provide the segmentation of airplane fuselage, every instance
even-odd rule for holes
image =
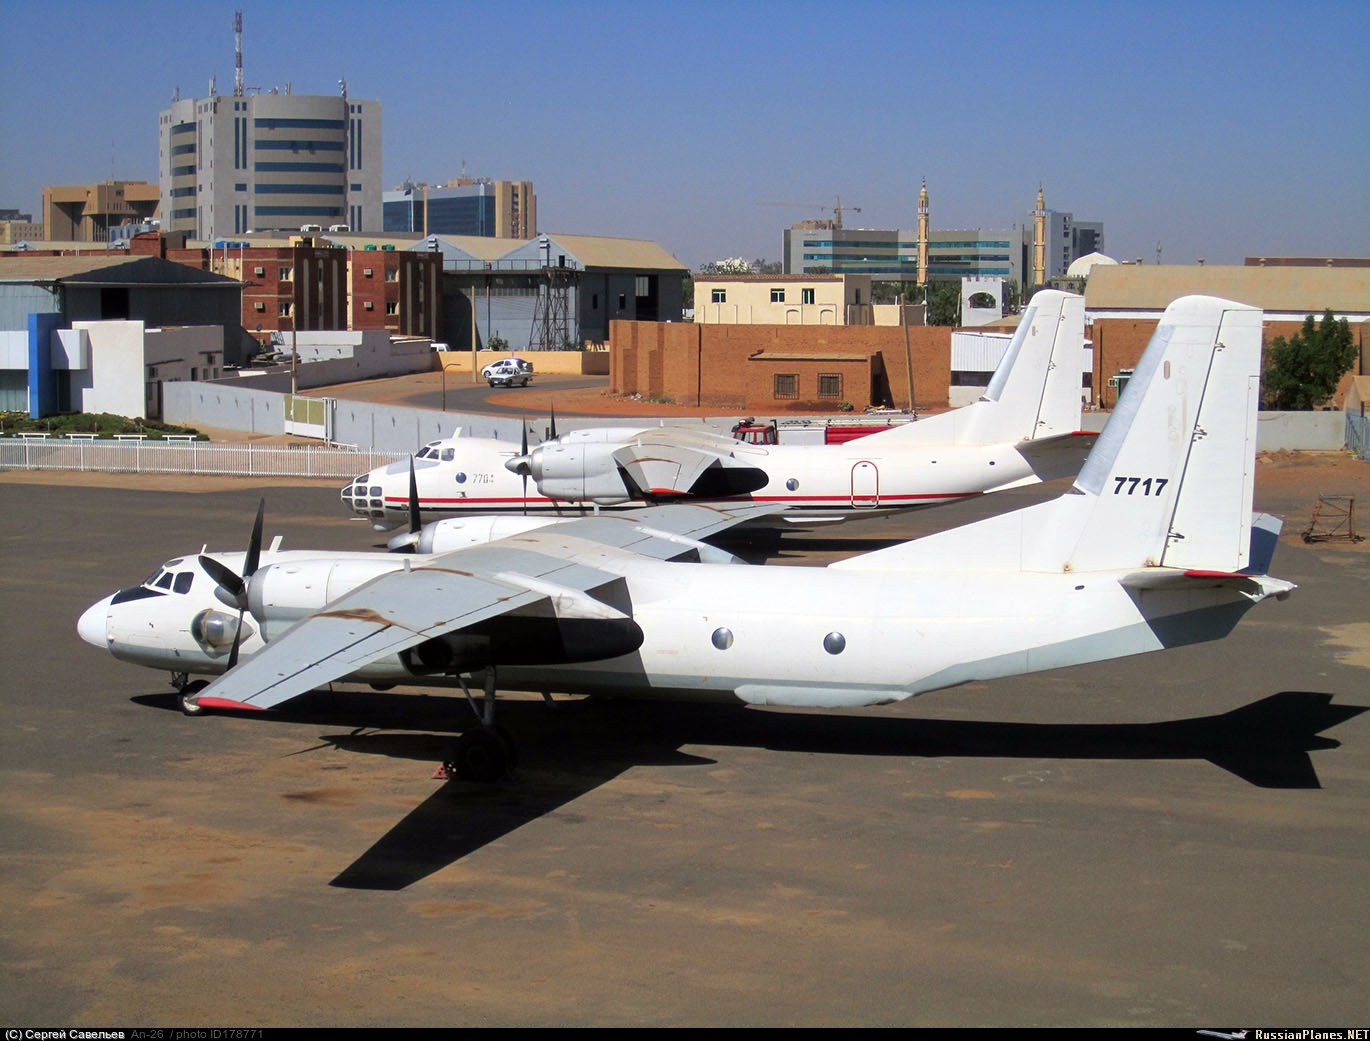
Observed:
[[[622,571],[603,559],[598,566],[624,574],[629,611],[643,638],[637,650],[602,660],[528,665],[515,656],[495,662],[502,687],[561,693],[833,707],[878,704],[961,683],[1123,656],[1224,636],[1254,601],[1230,589],[1196,583],[1184,589],[1129,590],[1118,581],[1121,573],[971,573],[910,576],[880,572],[641,561]],[[166,572],[195,570],[196,576],[184,593],[139,586],[96,603],[80,621],[80,634],[125,661],[184,673],[214,675],[225,671],[235,612],[222,605],[190,555],[163,567]],[[306,617],[381,573],[441,564],[441,557],[289,552],[263,554],[241,651],[247,657]],[[385,685],[457,686],[457,674],[416,671],[413,660],[394,654],[347,676],[348,681]],[[518,646],[527,619],[512,615],[501,621],[507,645]],[[207,618],[219,622],[217,643],[206,641]],[[230,567],[241,566],[241,555],[215,555]]]
[[[710,503],[780,503],[794,510],[850,515],[872,510],[935,505],[1038,480],[1031,465],[1015,445],[911,445],[858,439],[840,446],[758,446],[738,443],[732,453],[737,461],[765,472],[765,485],[749,493],[690,497],[691,501]],[[468,438],[439,443],[451,446],[452,460],[416,459],[414,473],[421,515],[432,517],[474,512],[576,513],[584,502],[610,509],[642,508],[647,502],[631,498],[620,480],[617,494],[558,500],[539,494],[534,483],[508,471],[504,464],[517,454],[516,447],[496,440]],[[377,522],[395,522],[408,516],[408,461],[374,469],[343,489],[343,502],[358,514]]]

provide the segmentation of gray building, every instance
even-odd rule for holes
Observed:
[[[525,240],[434,235],[414,245],[415,249],[437,249],[444,254],[443,337],[452,347],[470,347],[473,333],[481,348],[496,336],[515,349],[555,349],[564,345],[607,340],[611,320],[679,321],[683,304],[683,281],[688,269],[660,246],[650,241],[592,236],[549,234]]]
[[[156,257],[133,257],[118,253],[102,256],[48,257],[0,257],[0,409],[24,409],[36,417],[71,408],[80,382],[95,378],[99,362],[72,367],[51,348],[54,335],[82,321],[139,320],[147,327],[216,326],[217,357],[198,364],[215,369],[223,366],[231,346],[235,357],[244,338],[240,323],[242,282]],[[157,415],[159,376],[148,374],[150,415]]]
[[[829,272],[837,274],[869,274],[873,281],[895,281],[918,285],[918,235],[914,229],[891,230],[815,228],[800,226],[785,229],[783,239],[783,260],[785,274]],[[1021,287],[1031,246],[1031,228],[938,229],[929,233],[929,281],[955,282],[964,277],[1014,279]]]
[[[380,103],[341,96],[316,96],[275,93],[179,100],[159,116],[159,169],[162,229],[209,241],[252,231],[297,231],[305,226],[379,232],[382,226],[382,135]]]

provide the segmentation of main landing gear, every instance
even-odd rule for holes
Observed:
[[[453,742],[451,755],[443,764],[443,771],[447,777],[484,783],[489,783],[504,777],[517,766],[518,758],[517,748],[507,731],[494,723],[496,678],[494,666],[485,669],[483,706],[478,706],[463,676],[459,678],[461,688],[480,724],[476,727],[465,731]]]
[[[208,686],[208,681],[202,679],[190,681],[187,673],[172,673],[172,684],[179,696],[180,707],[183,713],[190,716],[202,714],[205,709],[189,700]]]

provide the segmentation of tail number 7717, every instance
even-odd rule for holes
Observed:
[[[1169,480],[1168,478],[1147,478],[1119,476],[1114,476],[1115,484],[1114,495],[1122,494],[1125,486],[1127,495],[1133,495],[1140,488],[1141,494],[1145,496],[1154,494],[1159,496]]]

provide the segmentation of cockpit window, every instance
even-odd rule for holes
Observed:
[[[438,454],[435,448],[429,447],[425,447],[417,455],[418,459],[436,458]]]
[[[178,573],[175,577],[173,588],[174,592],[180,594],[184,594],[190,591],[195,573],[188,571]]]
[[[162,589],[171,589],[174,578],[174,575],[170,572],[163,572],[157,580],[155,586]]]
[[[371,486],[370,491],[370,495],[373,497],[379,497],[383,494],[383,490],[381,486],[377,485],[378,486]]]
[[[455,456],[455,449],[450,447],[442,450],[441,457],[441,461],[452,461]]]

